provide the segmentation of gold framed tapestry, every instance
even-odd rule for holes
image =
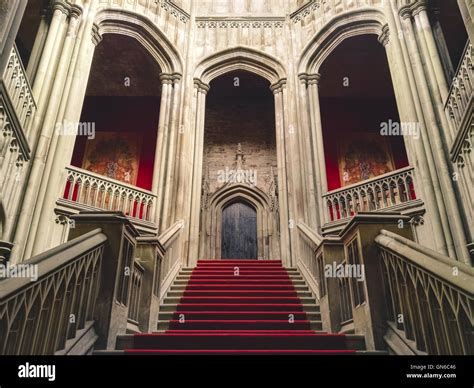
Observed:
[[[83,163],[83,169],[127,183],[127,184],[136,185],[137,181],[140,156],[140,142],[138,137],[132,133],[110,132],[97,132],[95,139],[87,141]]]
[[[353,184],[359,182],[393,171],[395,167],[388,139],[379,134],[357,132],[344,135],[339,142],[338,157],[339,172],[341,187]]]

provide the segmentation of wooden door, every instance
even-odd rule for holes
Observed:
[[[257,251],[257,228],[256,209],[243,202],[236,202],[224,208],[222,216],[222,259],[256,259],[258,254]]]

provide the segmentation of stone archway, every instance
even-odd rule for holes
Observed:
[[[256,211],[257,233],[257,257],[264,259],[280,259],[280,254],[278,220],[278,212],[273,200],[266,194],[258,188],[245,184],[234,184],[223,187],[213,194],[203,202],[201,217],[202,231],[200,249],[200,258],[220,259],[222,250],[222,218],[223,210],[232,203],[241,202],[248,204]]]
[[[288,117],[284,102],[286,98],[286,70],[279,60],[264,52],[243,46],[239,46],[234,48],[221,51],[203,59],[196,67],[194,74],[194,81],[195,91],[192,104],[195,108],[190,112],[195,127],[194,131],[195,135],[191,150],[195,167],[192,172],[193,187],[189,199],[190,216],[188,260],[190,265],[199,257],[218,258],[215,247],[206,247],[209,240],[205,234],[206,224],[200,224],[201,216],[200,198],[202,193],[204,128],[206,112],[206,96],[210,88],[209,84],[215,79],[234,71],[246,71],[267,80],[271,86],[270,89],[273,94],[275,114],[276,153],[278,166],[276,170],[281,187],[278,206],[281,210],[278,219],[278,230],[282,231],[277,249],[272,246],[270,242],[264,246],[260,243],[259,248],[259,256],[267,258],[290,260],[291,256],[289,231],[287,226],[289,222],[289,212],[287,182],[287,159],[288,150],[284,140]],[[281,250],[281,255],[277,254]]]

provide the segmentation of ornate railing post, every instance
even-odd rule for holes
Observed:
[[[95,349],[115,349],[116,336],[126,333],[128,318],[128,311],[130,304],[131,279],[134,267],[137,232],[133,225],[122,212],[85,212],[71,217],[72,225],[69,235],[69,241],[92,230],[100,228],[107,237],[102,265],[100,287],[97,300],[94,319],[97,323],[97,330],[99,338]]]
[[[344,248],[341,241],[337,238],[328,238],[324,239],[322,243],[315,252],[315,260],[319,261],[322,265],[321,274],[322,274],[320,282],[324,282],[324,287],[325,291],[324,295],[320,295],[320,308],[323,330],[330,332],[340,332],[342,319],[341,308],[340,285],[337,278],[327,277],[325,269],[329,266],[333,268],[344,260]]]
[[[145,270],[142,281],[140,302],[138,314],[139,328],[141,332],[151,332],[157,328],[160,290],[161,263],[165,254],[165,250],[156,237],[139,237],[137,240],[137,256],[140,263]]]
[[[413,240],[412,228],[409,222],[410,217],[394,213],[360,213],[353,218],[340,234],[344,247],[345,264],[360,266],[360,272],[363,276],[359,279],[349,276],[350,293],[352,309],[352,323],[355,334],[364,334],[366,343],[367,349],[383,350],[387,347],[383,338],[387,330],[387,308],[384,294],[381,290],[381,282],[384,277],[380,260],[379,251],[374,241],[382,229],[388,230],[409,239]],[[355,266],[351,269],[359,271]]]

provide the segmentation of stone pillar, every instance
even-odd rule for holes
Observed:
[[[320,75],[318,73],[310,75],[305,75],[307,86],[307,94],[309,105],[310,129],[311,146],[314,152],[313,167],[316,184],[316,198],[318,209],[318,222],[320,228],[328,221],[325,217],[326,206],[324,203],[322,196],[328,191],[326,170],[325,155],[323,137],[323,132],[321,118],[319,95],[319,87],[318,89]]]
[[[38,109],[35,122],[40,120],[48,102],[46,98],[49,88],[59,49],[60,49],[66,27],[66,19],[69,13],[69,8],[63,3],[59,2],[55,2],[52,8],[53,12],[48,33],[38,66],[35,78],[35,81],[32,86],[32,91],[37,103]]]
[[[47,37],[48,35],[49,25],[47,20],[48,16],[48,9],[46,8],[42,10],[40,25],[37,32],[33,48],[30,57],[26,71],[29,79],[30,83],[34,83],[34,81],[39,64]]]
[[[412,14],[415,20],[416,26],[418,31],[419,41],[428,55],[425,55],[425,63],[430,65],[434,71],[441,98],[444,103],[447,99],[449,87],[446,81],[446,79],[436,43],[427,11],[427,3],[419,3],[414,9]]]
[[[179,111],[181,96],[181,74],[172,74],[173,86],[173,91],[170,122],[169,128],[170,136],[168,148],[168,154],[165,172],[166,176],[164,185],[163,210],[161,215],[162,221],[160,225],[163,231],[167,229],[174,221],[172,211],[173,207],[173,203],[176,199],[173,195],[175,184],[175,172],[177,149],[177,142],[180,131],[178,123],[179,119]]]
[[[35,233],[38,221],[33,217],[37,204],[41,203],[46,187],[41,187],[44,178],[49,171],[46,167],[47,157],[55,148],[56,143],[52,142],[60,108],[63,99],[67,99],[66,85],[71,63],[74,59],[73,52],[77,44],[76,40],[82,11],[79,7],[73,6],[69,10],[69,24],[61,52],[57,54],[59,58],[57,72],[49,76],[52,85],[47,104],[43,101],[42,110],[43,120],[35,123],[37,129],[34,134],[37,138],[27,186],[17,227],[15,241],[14,260],[18,262],[23,256],[23,252],[28,236]],[[50,35],[54,33],[50,28],[47,40],[53,41]],[[50,58],[46,58],[42,55],[40,62],[50,61]]]
[[[285,132],[284,99],[284,90],[286,87],[286,80],[284,79],[271,86],[275,100],[275,114],[276,136],[277,159],[278,193],[280,214],[280,243],[281,259],[284,264],[289,265],[291,258],[290,225],[290,219],[288,193],[287,166],[287,138]],[[296,225],[291,225],[295,227]]]
[[[48,152],[47,168],[48,174],[42,181],[42,188],[44,192],[44,199],[37,202],[34,218],[38,222],[36,231],[29,239],[28,247],[25,253],[27,257],[43,251],[49,247],[59,243],[52,239],[58,234],[54,232],[54,209],[56,200],[63,195],[66,178],[65,167],[70,163],[76,139],[75,135],[57,133],[54,140],[57,144]],[[57,122],[60,128],[71,127],[76,128],[78,127],[92,62],[95,47],[101,40],[98,26],[94,24],[95,7],[93,2],[84,18],[80,36],[76,43],[77,52],[73,54],[72,68],[68,71],[68,96],[63,96],[60,109],[60,118]],[[65,109],[62,114],[61,109]]]
[[[394,9],[388,8],[389,23],[383,34],[379,38],[380,43],[385,46],[389,66],[392,77],[401,122],[418,123],[420,128],[420,139],[410,136],[404,136],[404,141],[408,152],[409,164],[415,167],[415,189],[418,198],[422,198],[428,214],[425,224],[420,227],[420,243],[425,245],[430,243],[433,248],[444,254],[448,254],[447,245],[443,226],[446,221],[442,216],[440,207],[444,205],[438,201],[440,189],[437,179],[433,180],[433,176],[436,176],[432,155],[427,144],[427,134],[423,119],[423,115],[417,89],[412,87],[415,83],[415,75],[410,65],[410,58],[412,54],[402,39],[390,39],[389,30],[394,36],[396,31],[400,31],[401,36],[405,36],[398,15],[398,11],[393,4]],[[387,2],[387,7],[391,6]]]
[[[300,155],[301,177],[301,187],[303,199],[303,219],[305,223],[313,228],[317,228],[317,219],[318,217],[316,203],[316,191],[314,185],[314,171],[312,167],[312,149],[309,141],[310,137],[309,122],[309,115],[307,99],[307,95],[306,80],[299,77],[298,81],[296,85],[298,97],[296,107],[296,119],[298,123],[298,152]]]
[[[407,45],[409,49],[411,65],[416,75],[415,79],[426,127],[427,136],[423,140],[427,148],[427,152],[433,159],[436,170],[434,176],[432,176],[432,181],[439,184],[440,191],[438,195],[438,203],[439,209],[444,225],[444,233],[448,255],[466,263],[470,265],[470,260],[469,253],[466,247],[467,242],[464,231],[463,219],[458,205],[456,196],[457,188],[452,180],[452,175],[451,166],[446,157],[447,150],[442,138],[441,132],[433,105],[433,100],[430,86],[428,82],[422,60],[409,13],[405,9],[403,13],[403,22],[404,28],[407,38]]]
[[[157,196],[157,202],[155,220],[158,226],[158,231],[162,233],[170,223],[170,210],[171,205],[169,202],[173,183],[172,178],[174,175],[174,163],[176,156],[176,149],[177,135],[179,130],[178,125],[179,105],[181,94],[181,89],[180,84],[181,78],[181,74],[162,74],[160,78],[162,82],[162,91],[158,132],[153,177],[153,185],[152,190]]]
[[[435,104],[437,116],[443,129],[442,134],[445,142],[446,152],[448,151],[448,144],[452,144],[453,136],[445,111],[445,104],[448,98],[449,88],[437,46],[435,41],[433,32],[427,12],[427,5],[422,4],[415,8],[413,14],[417,31],[419,45],[421,49],[420,52],[423,58],[425,65],[425,71],[427,74],[427,79],[431,87],[432,96]]]
[[[159,226],[161,223],[161,215],[164,185],[165,171],[165,164],[167,152],[167,145],[169,126],[169,118],[171,106],[173,83],[171,75],[167,74],[161,74],[160,78],[162,85],[160,108],[160,112],[158,128],[157,143],[155,153],[155,158],[152,185],[152,191],[157,197],[155,221]],[[160,230],[160,226],[158,228],[158,233]]]
[[[189,238],[188,261],[188,265],[194,265],[198,259],[199,251],[200,225],[201,201],[201,197],[203,162],[204,132],[205,120],[206,97],[210,86],[197,79],[194,80],[196,113],[195,120],[195,137],[193,153],[192,187],[189,228]]]

